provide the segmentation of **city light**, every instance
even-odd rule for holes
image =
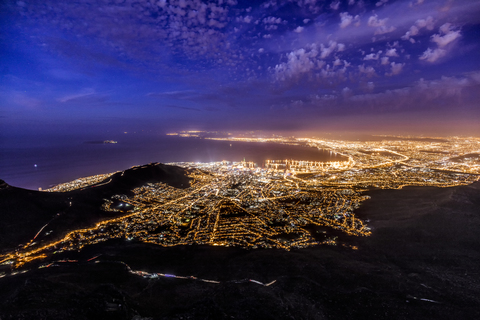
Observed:
[[[102,221],[90,228],[71,231],[61,238],[49,243],[36,239],[42,228],[30,242],[15,251],[0,256],[0,263],[20,267],[31,261],[44,259],[55,253],[72,250],[79,250],[85,246],[116,238],[139,241],[163,246],[192,245],[233,246],[247,248],[278,248],[287,250],[321,244],[338,245],[338,239],[323,230],[328,227],[350,236],[368,236],[372,232],[365,222],[355,216],[354,212],[368,196],[363,193],[370,187],[396,189],[408,186],[424,186],[447,187],[469,184],[480,178],[480,139],[474,138],[465,139],[456,137],[445,139],[432,138],[388,137],[378,141],[357,142],[308,138],[282,138],[277,136],[273,142],[308,146],[333,152],[344,157],[344,161],[319,162],[286,159],[282,160],[267,160],[263,167],[250,161],[234,162],[224,161],[205,163],[180,162],[170,164],[186,168],[191,181],[189,187],[184,189],[175,188],[163,183],[148,183],[133,190],[133,196],[117,195],[105,200],[102,209],[124,214],[119,217]],[[112,173],[78,179],[46,190],[50,192],[62,192],[110,183]],[[232,138],[218,138],[231,141],[265,142],[265,138]],[[194,132],[195,136],[201,136],[201,132]]]

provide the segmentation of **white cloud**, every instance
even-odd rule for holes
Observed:
[[[399,74],[402,70],[405,64],[406,63],[398,63],[392,62],[391,65],[391,75],[395,75]]]
[[[287,78],[291,78],[310,71],[316,67],[315,59],[319,52],[313,47],[309,52],[304,49],[299,49],[291,52],[287,55],[288,61],[284,63],[279,64],[275,66],[275,72],[277,80],[286,80]]]
[[[338,43],[337,47],[337,51],[338,51],[340,52],[345,50],[345,44],[341,43]]]
[[[389,18],[379,19],[378,20],[378,15],[374,15],[374,16],[369,17],[368,22],[368,26],[373,27],[380,27],[385,26],[388,19]]]
[[[434,22],[432,17],[430,16],[425,19],[420,19],[416,21],[414,25],[410,27],[409,31],[407,31],[405,35],[401,37],[401,39],[406,40],[411,40],[411,37],[414,36],[418,35],[420,31],[422,28],[426,28],[428,30],[433,30],[434,26]],[[412,43],[415,43],[415,40],[413,40]]]
[[[451,26],[448,22],[439,28],[440,33],[441,33],[445,34],[442,36],[439,34],[435,34],[431,37],[431,41],[436,43],[440,47],[444,47],[455,40],[461,36],[460,31],[456,30],[457,31],[451,30]]]
[[[381,63],[382,65],[386,65],[389,64],[389,58],[387,57],[382,57],[381,59]]]
[[[420,60],[424,60],[430,62],[435,62],[446,55],[446,50],[438,48],[433,50],[429,48],[419,57]]]
[[[365,56],[363,60],[378,60],[380,55],[382,52],[383,51],[379,51],[379,52],[375,54],[376,53],[372,53]]]
[[[340,25],[339,23],[340,28],[345,28],[351,24],[353,20],[353,16],[348,14],[348,12],[347,12],[340,13],[340,15],[341,20]]]
[[[295,30],[294,28],[294,32],[299,33],[301,33],[304,29],[304,27],[300,26],[298,26]]]
[[[439,27],[440,34],[441,33],[446,34],[450,32],[452,29],[451,25],[450,23],[446,23]]]
[[[400,38],[404,40],[409,40],[411,36],[414,36],[418,34],[419,32],[419,28],[416,26],[414,25],[410,27],[409,31],[407,31],[405,35]]]
[[[425,19],[420,19],[415,22],[416,26],[421,29],[421,28],[425,28],[428,30],[433,30],[434,28],[434,22],[432,17],[430,16],[429,16]]]
[[[397,57],[399,56],[396,51],[396,48],[391,48],[393,49],[388,49],[386,52],[386,56],[391,57]]]
[[[459,37],[460,37],[460,32],[458,31],[452,31],[443,36],[436,34],[431,37],[431,41],[436,42],[439,47],[443,47],[447,45],[455,40]]]
[[[277,18],[273,17],[269,16],[271,17],[264,18],[263,21],[262,19],[263,23],[268,24],[278,24],[282,23],[282,19],[281,18]]]
[[[324,59],[330,55],[337,47],[337,43],[333,41],[330,41],[328,47],[325,47],[322,43],[321,48],[321,58]]]
[[[375,33],[373,34],[378,35],[379,35],[391,32],[397,29],[393,26],[387,27],[386,24],[388,20],[388,18],[380,19],[378,19],[378,15],[374,15],[369,17],[367,24],[371,27],[376,27]]]

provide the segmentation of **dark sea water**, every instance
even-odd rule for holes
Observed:
[[[206,140],[194,138],[183,138],[175,136],[131,134],[126,134],[115,137],[63,137],[47,138],[37,137],[26,139],[6,139],[1,141],[0,168],[0,178],[13,186],[31,189],[44,188],[81,177],[127,169],[136,165],[141,165],[153,162],[206,162],[226,160],[231,161],[253,161],[262,167],[265,160],[289,159],[317,161],[334,161],[340,158],[329,152],[301,146],[292,146],[270,143],[254,143]],[[91,143],[105,139],[117,140],[118,144]]]

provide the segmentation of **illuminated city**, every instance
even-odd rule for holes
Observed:
[[[0,0],[1,59],[0,86],[0,320],[29,319],[109,320],[188,319],[282,320],[293,319],[386,319],[480,319],[480,122],[480,0],[72,0],[66,1]]]
[[[121,213],[120,217],[103,221],[90,228],[71,231],[62,238],[49,243],[31,241],[15,252],[1,255],[1,263],[20,267],[28,262],[45,258],[53,253],[80,249],[84,246],[116,238],[121,238],[164,246],[189,245],[236,246],[246,248],[272,248],[291,249],[323,244],[335,245],[339,244],[356,249],[325,233],[325,228],[330,228],[350,236],[369,236],[371,231],[367,223],[357,218],[354,212],[368,196],[362,193],[369,188],[399,189],[408,186],[424,186],[447,187],[469,184],[480,179],[480,139],[449,138],[445,139],[402,137],[385,137],[379,141],[359,142],[305,138],[277,138],[274,143],[298,144],[327,150],[346,157],[344,161],[321,162],[294,160],[267,160],[263,166],[250,162],[170,163],[186,168],[191,182],[189,187],[184,189],[172,187],[164,183],[149,183],[133,190],[134,196],[117,195],[105,200],[102,210]],[[113,173],[83,178],[57,186],[45,191],[54,192],[71,191],[95,184],[99,186],[110,183]],[[273,142],[269,139],[248,137],[237,138],[214,138],[235,141],[247,141],[251,143]],[[186,138],[190,133],[182,133]]]

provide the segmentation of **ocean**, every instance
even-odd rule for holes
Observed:
[[[0,168],[0,179],[13,186],[29,189],[47,188],[57,184],[73,180],[82,177],[128,169],[133,166],[156,162],[166,163],[171,162],[206,162],[226,160],[231,161],[252,161],[262,166],[265,160],[280,160],[287,159],[317,161],[335,161],[341,158],[324,150],[300,146],[294,146],[271,143],[219,141],[194,138],[185,138],[174,136],[129,133],[116,136],[93,136],[37,137],[26,139],[5,139],[1,141]],[[101,142],[106,139],[116,140],[118,144],[105,144]]]

